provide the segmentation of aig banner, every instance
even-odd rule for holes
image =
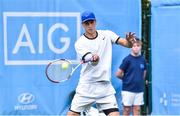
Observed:
[[[3,16],[4,44],[4,61],[5,65],[39,65],[46,64],[52,59],[52,55],[55,54],[60,54],[64,56],[68,56],[68,54],[72,54],[67,58],[69,58],[73,59],[75,55],[74,49],[70,49],[71,45],[72,47],[74,42],[80,35],[80,13],[78,12],[3,12]],[[21,57],[23,53],[24,57]],[[55,55],[54,58],[56,58]],[[15,39],[12,38],[17,38]],[[38,61],[37,59],[38,56]]]
[[[29,114],[34,115],[38,114],[39,115],[65,115],[69,107],[75,91],[76,86],[78,82],[80,69],[76,72],[70,80],[61,84],[55,84],[48,81],[45,75],[45,67],[49,61],[60,58],[64,58],[76,61],[76,55],[74,47],[75,42],[83,32],[81,25],[80,13],[87,9],[95,12],[97,19],[97,29],[109,29],[124,37],[125,33],[130,31],[135,32],[139,37],[141,28],[140,0],[131,1],[129,0],[123,0],[119,1],[113,0],[108,1],[100,0],[96,1],[88,0],[84,1],[74,0],[23,0],[0,0],[0,21],[1,25],[0,30],[0,84],[0,115],[24,115]],[[119,102],[120,110],[122,110],[120,93],[121,89],[121,82],[115,78],[114,73],[118,67],[123,57],[127,55],[129,51],[125,48],[117,46],[114,46],[113,57],[113,67],[112,72],[113,84],[117,91],[117,98]],[[121,54],[116,55],[117,52]]]

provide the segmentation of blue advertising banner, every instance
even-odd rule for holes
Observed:
[[[45,68],[48,62],[60,58],[65,58],[76,62],[77,58],[74,46],[75,41],[79,38],[83,31],[81,24],[80,13],[86,10],[90,10],[95,13],[97,20],[97,29],[108,29],[114,31],[122,37],[125,37],[125,33],[130,31],[135,32],[137,36],[141,36],[141,0],[123,0],[119,1],[115,0],[61,0],[1,0],[0,3],[0,53],[0,115],[11,115],[20,114],[24,115],[28,114],[35,115],[54,115],[65,115],[69,107],[78,82],[80,69],[77,71],[69,81],[59,84],[50,83],[45,75]],[[119,102],[120,110],[122,110],[120,93],[121,89],[121,81],[115,78],[114,74],[121,62],[123,57],[129,54],[129,49],[115,45],[113,48],[112,77],[112,82],[117,92],[117,98]]]
[[[180,21],[179,23],[180,17],[180,1],[178,0],[160,0],[157,2],[156,0],[152,0],[152,6],[151,10],[152,10],[151,30],[151,34],[152,56],[152,114],[155,115],[176,115],[180,114],[180,89],[179,91],[180,86],[179,81],[180,73],[178,73],[180,69],[180,35],[179,31]]]

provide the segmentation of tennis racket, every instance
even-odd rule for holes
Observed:
[[[82,61],[76,66],[74,68],[72,62],[66,59],[57,59],[59,60],[55,60],[49,63],[46,67],[45,73],[47,78],[52,82],[54,83],[58,83],[66,81],[69,79],[70,79],[70,78],[75,71],[77,68],[78,70],[78,67],[82,66],[80,65],[91,61],[93,60],[89,59],[88,61]]]

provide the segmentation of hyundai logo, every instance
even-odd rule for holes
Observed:
[[[29,93],[23,93],[18,96],[18,101],[23,104],[28,104],[33,102],[35,98],[35,96],[33,94]]]

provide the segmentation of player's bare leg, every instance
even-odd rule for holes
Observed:
[[[131,107],[129,106],[124,106],[123,115],[125,116],[130,115]]]
[[[140,115],[140,106],[133,106],[133,115],[135,116]]]
[[[80,116],[80,114],[75,112],[69,111],[68,110],[67,116]]]

